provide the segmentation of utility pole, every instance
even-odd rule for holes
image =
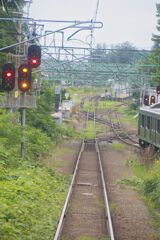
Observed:
[[[26,110],[24,106],[25,106],[25,97],[26,99],[25,93],[22,93],[22,101],[23,105],[21,113],[21,138],[20,155],[22,159],[24,159],[25,151],[25,140],[24,135],[26,123]],[[20,65],[21,61],[20,58],[22,45],[20,44],[18,47],[17,66],[16,64],[17,72],[17,89],[18,87],[18,69]],[[21,38],[22,30],[22,23],[20,20],[18,23],[19,42],[21,42],[22,36]],[[24,49],[24,55],[25,53],[25,47]],[[21,16],[22,18],[22,13]],[[22,9],[21,10],[22,12]]]

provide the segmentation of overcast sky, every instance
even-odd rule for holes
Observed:
[[[106,43],[108,47],[112,44],[116,44],[128,41],[138,48],[142,48],[149,49],[152,45],[151,37],[153,33],[157,33],[156,28],[157,21],[156,12],[156,3],[160,3],[160,0],[100,0],[98,10],[97,21],[102,21],[104,25],[102,29],[96,30],[94,34],[96,43]],[[30,8],[30,16],[39,19],[69,20],[91,20],[93,17],[96,9],[97,1],[98,0],[34,0]],[[50,30],[54,30],[54,26],[49,25]],[[77,38],[81,38],[83,36],[77,35]]]

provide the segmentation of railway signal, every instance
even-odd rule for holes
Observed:
[[[160,93],[160,86],[157,86],[156,91],[159,96]]]
[[[13,64],[11,63],[7,63],[3,65],[2,68],[2,89],[6,91],[12,91],[14,89],[15,85],[15,68]]]
[[[24,92],[28,91],[31,87],[31,67],[27,64],[24,64],[20,65],[20,66],[18,70],[18,86],[21,91]]]
[[[40,46],[36,45],[30,45],[28,49],[28,64],[29,64],[31,68],[37,68],[41,63],[41,50]]]
[[[150,99],[150,105],[155,104],[155,96],[153,94]]]
[[[144,102],[143,100],[144,105],[149,106],[149,95],[145,95],[144,98]]]

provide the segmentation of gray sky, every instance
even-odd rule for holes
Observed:
[[[100,0],[97,18],[97,21],[102,21],[104,25],[102,29],[96,30],[94,34],[95,36],[95,43],[106,43],[108,47],[112,44],[116,44],[128,41],[138,48],[142,48],[149,49],[152,45],[151,37],[153,33],[157,33],[156,28],[157,21],[156,12],[156,3],[160,3],[160,0]],[[30,9],[30,16],[38,19],[71,20],[89,20],[93,18],[96,8],[97,0],[33,0]],[[79,35],[77,34],[76,38],[78,38],[84,41],[83,37],[84,34],[87,40],[86,31],[83,31],[83,34]],[[50,30],[54,30],[55,26],[48,25]],[[62,27],[57,24],[58,28]]]

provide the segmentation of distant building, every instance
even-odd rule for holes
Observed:
[[[63,100],[62,103],[61,108],[60,108],[62,112],[62,118],[69,118],[73,107],[74,105],[72,100]]]

